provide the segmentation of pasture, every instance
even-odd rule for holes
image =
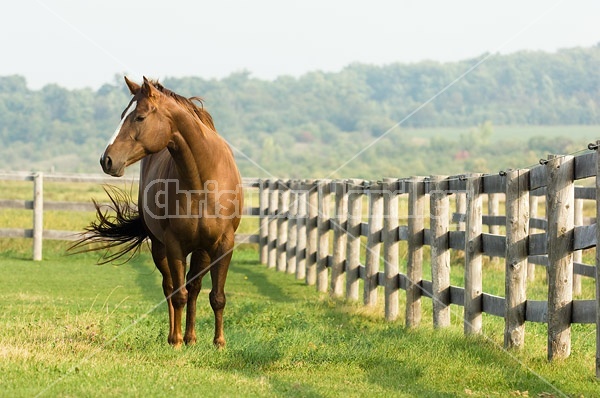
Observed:
[[[174,350],[167,344],[166,309],[158,275],[146,250],[129,264],[96,266],[97,254],[65,255],[66,242],[44,241],[44,262],[31,262],[31,240],[0,239],[0,372],[0,394],[7,396],[220,396],[305,396],[309,397],[362,396],[595,396],[600,386],[594,375],[595,325],[573,324],[572,355],[563,361],[546,361],[547,325],[534,323],[526,325],[526,345],[520,350],[502,350],[504,321],[484,313],[484,334],[465,338],[462,327],[462,308],[452,306],[451,327],[433,330],[431,301],[423,301],[423,321],[419,329],[406,329],[403,310],[395,322],[385,322],[382,303],[372,308],[322,293],[289,275],[261,266],[257,249],[249,244],[236,249],[226,287],[228,303],[225,313],[225,331],[229,346],[219,352],[212,347],[213,316],[208,303],[208,289],[202,290],[198,303],[197,345]],[[98,186],[47,184],[46,196],[54,200],[85,200],[100,195]],[[45,216],[46,228],[79,230],[93,214],[50,211]],[[2,209],[0,213],[1,226],[30,227],[31,211]],[[500,277],[486,280],[486,290],[502,292],[504,280],[500,263],[489,263],[485,270],[496,270]],[[30,197],[31,183],[3,182],[2,191]],[[463,273],[459,260],[453,263],[452,284],[460,284]],[[255,233],[256,219],[248,219],[243,232]],[[586,296],[592,286],[583,286]],[[207,275],[203,286],[211,285]],[[405,304],[401,294],[400,308]]]
[[[545,328],[536,325],[528,328],[528,345],[522,351],[506,352],[501,349],[503,323],[490,318],[484,337],[463,337],[459,316],[453,316],[453,324],[449,329],[436,331],[429,325],[413,330],[404,328],[402,319],[391,323],[383,320],[380,308],[366,310],[359,305],[320,294],[288,275],[274,272],[259,264],[257,252],[249,247],[236,252],[227,284],[228,302],[225,321],[228,346],[220,352],[212,347],[212,313],[208,305],[207,289],[199,297],[198,344],[175,351],[166,342],[166,313],[159,278],[146,252],[126,265],[95,265],[96,255],[64,256],[65,242],[46,243],[43,262],[30,262],[29,244],[21,240],[3,240],[0,268],[1,294],[0,370],[3,375],[0,388],[4,396],[188,396],[337,396],[520,396],[593,396],[600,386],[593,376],[594,330],[587,325],[575,325],[573,354],[568,360],[549,363],[544,358]]]

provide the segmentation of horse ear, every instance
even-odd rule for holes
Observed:
[[[131,94],[134,95],[139,91],[141,87],[136,83],[131,81],[125,76],[124,75],[124,79],[129,89]]]
[[[143,79],[143,88],[147,94],[149,98],[156,97],[157,97],[160,93],[152,83],[144,76]]]

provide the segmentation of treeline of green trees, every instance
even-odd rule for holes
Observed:
[[[353,63],[339,72],[310,72],[298,78],[283,76],[271,81],[254,78],[247,72],[234,73],[222,79],[204,79],[199,77],[167,78],[162,81],[165,86],[182,95],[203,97],[219,131],[233,146],[244,176],[339,177],[363,177],[400,176],[467,171],[490,171],[489,159],[526,165],[540,155],[540,145],[546,150],[565,151],[573,142],[568,138],[546,142],[543,137],[495,138],[490,145],[495,126],[518,125],[600,125],[600,46],[566,49],[555,53],[523,52],[507,55],[483,55],[479,58],[449,63],[427,62],[379,66]],[[0,169],[52,169],[59,171],[99,172],[98,158],[130,97],[121,77],[97,90],[87,89],[69,90],[56,85],[48,85],[39,90],[30,90],[22,76],[0,76]],[[463,133],[420,138],[420,133],[438,127],[454,127]],[[365,151],[374,140],[380,140]]]

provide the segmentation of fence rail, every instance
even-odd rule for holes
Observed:
[[[525,322],[548,323],[548,359],[570,356],[571,324],[582,323],[597,324],[596,376],[600,378],[600,282],[597,277],[600,255],[593,266],[581,262],[581,250],[596,247],[600,234],[595,217],[583,217],[583,200],[596,200],[600,187],[598,151],[594,150],[579,156],[550,156],[547,162],[534,168],[490,175],[474,175],[415,177],[374,182],[357,180],[261,180],[259,186],[261,232],[259,242],[261,262],[279,271],[293,272],[319,291],[353,300],[359,300],[359,280],[362,280],[364,305],[371,306],[379,302],[379,287],[383,288],[385,318],[392,321],[398,317],[398,294],[402,289],[406,294],[405,321],[408,327],[418,327],[422,317],[421,299],[433,299],[433,323],[436,328],[450,325],[449,305],[464,306],[464,334],[482,333],[482,313],[488,313],[505,319],[504,344],[507,348],[523,346],[525,341]],[[505,258],[505,298],[482,291],[482,257]],[[548,300],[528,300],[526,285],[533,275],[535,265],[546,267],[548,277]],[[451,286],[450,281],[450,253],[457,250],[464,253],[464,286]],[[573,295],[581,289],[581,277],[596,278],[596,299],[574,300]],[[403,240],[408,246],[406,273],[399,272],[398,245]],[[423,275],[424,246],[430,246],[431,280]],[[596,176],[595,187],[575,187],[575,181]],[[483,214],[484,197],[488,199],[488,214]],[[363,202],[367,202],[366,221],[363,221]],[[500,214],[500,198],[504,198],[504,214]],[[545,204],[545,216],[537,209]],[[361,259],[360,245],[366,246]],[[400,207],[398,198],[406,198]],[[451,197],[455,207],[449,208]]]
[[[0,180],[11,181],[33,181],[33,200],[0,199],[0,208],[33,210],[33,228],[0,228],[0,238],[33,238],[33,260],[38,261],[42,259],[43,240],[75,240],[81,238],[81,231],[50,230],[43,228],[43,219],[44,211],[56,210],[61,211],[95,211],[94,205],[90,202],[72,202],[44,201],[43,196],[43,182],[115,184],[115,179],[96,175],[66,174],[50,174],[23,172],[0,172]],[[258,234],[236,234],[236,243],[258,243],[259,239]],[[243,185],[246,190],[256,190],[258,186],[258,179],[250,179],[244,178]],[[259,214],[259,208],[247,207],[243,209],[243,215],[255,216]],[[128,184],[138,183],[138,177],[119,180]]]

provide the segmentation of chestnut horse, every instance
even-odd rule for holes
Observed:
[[[210,270],[212,285],[209,300],[215,316],[215,331],[213,343],[219,348],[225,345],[223,329],[223,312],[226,302],[224,287],[234,244],[234,234],[240,222],[243,203],[241,179],[230,148],[217,133],[209,113],[192,101],[201,101],[198,97],[185,98],[145,78],[141,86],[124,78],[133,97],[123,113],[119,125],[100,159],[103,172],[116,177],[122,176],[126,167],[141,160],[138,203],[137,210],[120,195],[111,195],[116,215],[109,216],[96,205],[98,219],[87,228],[88,233],[75,246],[96,242],[103,243],[92,251],[124,244],[118,252],[111,255],[109,260],[137,250],[147,237],[150,241],[152,258],[163,278],[162,287],[168,304],[169,320],[168,342],[175,347],[196,342],[195,326],[196,302],[201,286],[202,277]],[[182,314],[186,304],[186,329],[182,337]],[[189,270],[186,277],[186,257],[191,254]]]

